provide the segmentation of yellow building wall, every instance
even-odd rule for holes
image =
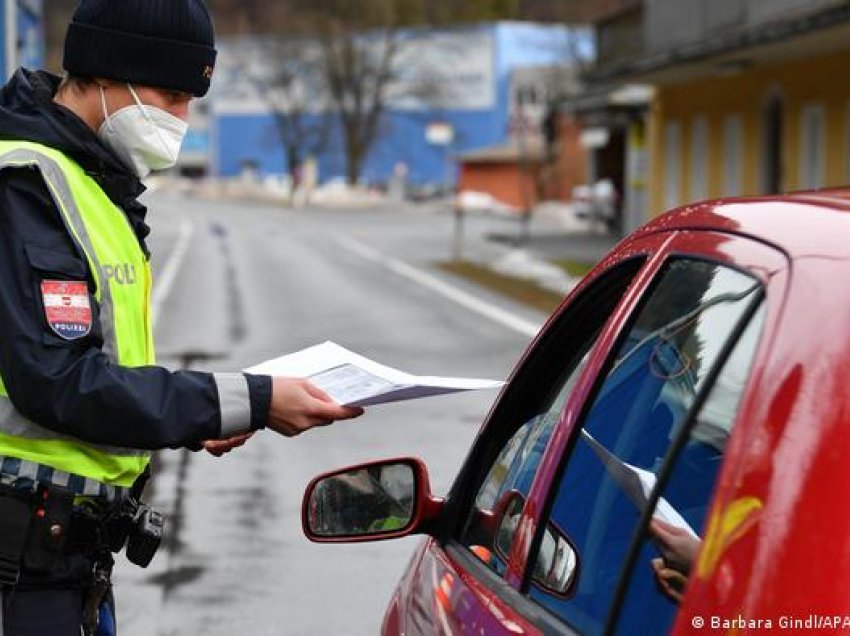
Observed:
[[[657,215],[665,210],[665,129],[670,121],[679,121],[681,128],[680,155],[679,205],[690,202],[692,166],[692,132],[695,116],[704,115],[708,122],[707,187],[709,198],[724,197],[724,122],[727,115],[738,114],[742,121],[741,195],[762,194],[764,108],[773,94],[782,98],[782,191],[791,191],[800,188],[800,154],[802,142],[802,115],[805,104],[823,105],[825,113],[824,185],[828,187],[844,185],[847,181],[850,132],[848,118],[850,99],[850,83],[846,79],[850,62],[850,51],[839,54],[760,67],[731,76],[704,77],[689,83],[658,87],[655,100],[650,109],[650,215]]]

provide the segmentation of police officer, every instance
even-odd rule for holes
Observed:
[[[359,415],[363,410],[339,406],[307,381],[241,374],[216,374],[188,371],[171,372],[154,365],[149,300],[151,285],[144,206],[137,201],[143,176],[174,164],[185,131],[189,100],[207,93],[215,64],[213,26],[202,0],[80,0],[67,32],[64,56],[65,78],[20,69],[0,92],[0,590],[0,636],[43,635],[59,636],[110,632],[114,624],[109,588],[110,552],[132,538],[140,507],[136,504],[151,449],[186,447],[220,454],[242,444],[252,432],[265,427],[289,437],[315,426]]]

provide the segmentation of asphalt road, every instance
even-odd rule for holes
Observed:
[[[329,339],[384,363],[418,374],[505,378],[545,317],[436,271],[431,265],[452,253],[452,216],[415,209],[289,211],[255,204],[209,202],[156,193],[147,198],[151,211],[156,333],[161,364],[230,371]],[[362,418],[288,439],[263,430],[244,447],[221,459],[184,450],[159,453],[151,499],[168,514],[168,537],[151,567],[143,571],[120,560],[114,581],[122,636],[189,634],[363,635],[377,633],[387,601],[419,538],[359,545],[321,546],[308,543],[300,529],[300,504],[305,485],[316,473],[374,458],[410,455],[421,457],[429,467],[434,493],[445,493],[496,395],[495,391],[483,391],[373,407]],[[466,249],[479,253],[502,249],[478,238],[488,232],[506,230],[506,221],[471,217],[466,226]]]

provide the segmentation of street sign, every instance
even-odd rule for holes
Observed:
[[[451,124],[444,122],[432,122],[427,125],[425,132],[426,140],[433,145],[450,145],[454,139],[454,130]]]

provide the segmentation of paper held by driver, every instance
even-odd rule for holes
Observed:
[[[590,433],[582,429],[581,433],[585,440],[600,459],[611,477],[640,512],[644,510],[657,480],[655,474],[622,461],[618,458],[593,437]],[[666,500],[666,499],[660,497],[653,512],[654,518],[685,530],[695,538],[699,540],[699,536],[677,510]]]
[[[349,350],[331,341],[325,342],[299,351],[263,362],[244,370],[249,373],[306,378],[330,395],[338,403],[350,406],[370,406],[378,404],[478,389],[500,388],[505,382],[492,380],[413,375],[379,363]]]

